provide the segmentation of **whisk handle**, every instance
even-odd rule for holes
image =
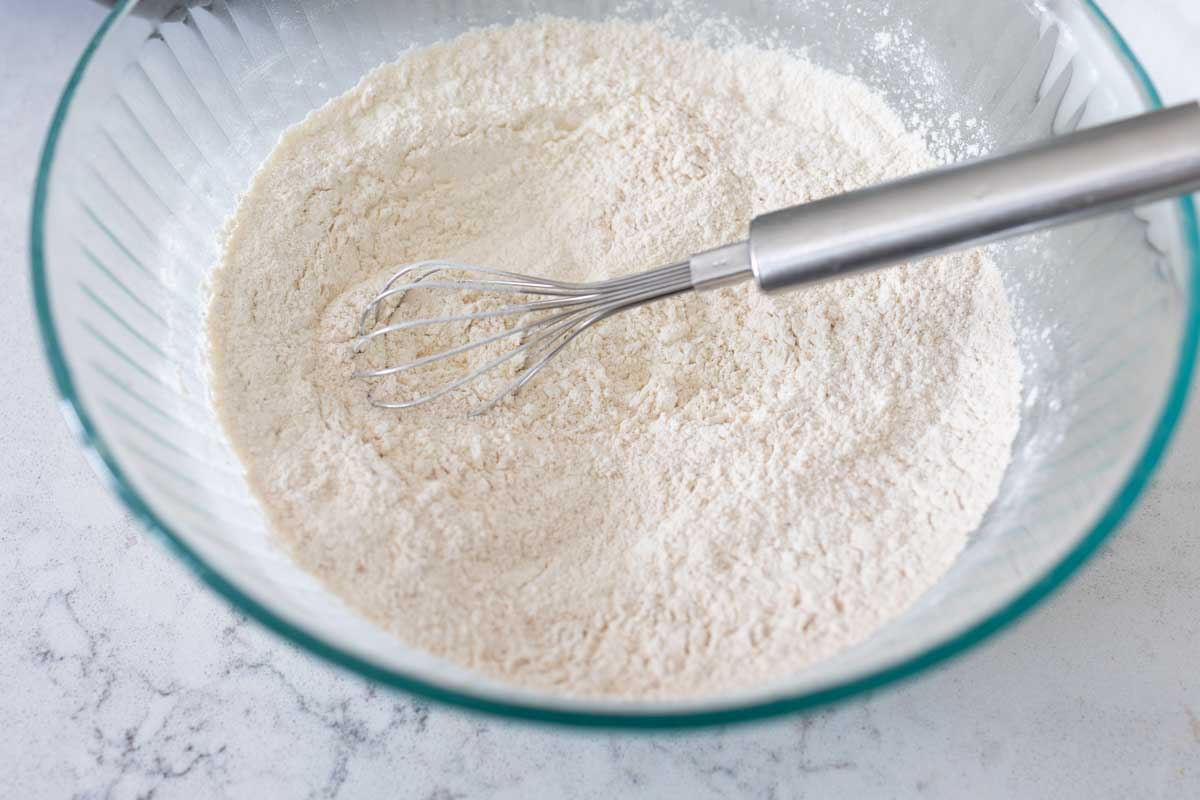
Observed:
[[[1200,104],[1189,103],[1054,138],[1009,153],[960,164],[760,216],[751,223],[747,262],[762,290],[772,292],[857,273],[1109,211],[1200,189]],[[745,242],[700,255],[703,277],[704,257],[723,253],[726,260],[747,253]],[[726,264],[724,276],[733,274]]]

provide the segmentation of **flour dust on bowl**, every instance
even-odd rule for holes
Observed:
[[[327,492],[328,531],[341,519],[360,524],[381,481],[428,478],[434,493],[452,475],[446,464],[427,464],[432,476],[399,476],[378,465],[359,496],[345,497],[338,473],[371,466],[332,462],[317,474],[322,448],[341,453],[332,439],[293,469],[263,469],[261,451],[291,445],[295,431],[274,427],[272,397],[253,369],[294,359],[297,370],[345,347],[340,387],[350,382],[354,313],[379,285],[372,238],[397,250],[381,212],[453,234],[446,247],[469,249],[471,219],[389,201],[381,172],[353,162],[359,150],[311,152],[318,138],[287,134],[297,168],[345,155],[344,180],[358,180],[354,193],[298,178],[310,214],[279,222],[257,213],[255,234],[275,230],[266,246],[339,247],[345,273],[358,282],[263,267],[256,283],[220,298],[231,286],[232,260],[265,265],[240,211],[223,255],[227,221],[244,195],[261,213],[287,197],[286,159],[254,179],[282,133],[317,109],[300,130],[352,128],[356,112],[328,116],[369,69],[408,54],[389,75],[417,95],[446,64],[421,52],[491,24],[548,25],[543,13],[574,31],[644,23],[684,49],[715,48],[721,58],[775,58],[774,71],[807,70],[811,85],[862,87],[889,115],[858,114],[903,142],[906,156],[862,180],[913,171],[924,159],[945,161],[1092,125],[1158,106],[1154,91],[1114,31],[1096,10],[1075,4],[895,2],[848,11],[824,3],[528,3],[502,12],[481,4],[314,3],[221,0],[151,21],[128,3],[112,14],[80,62],[50,130],[35,196],[32,250],[36,300],[52,368],[86,445],[132,510],[163,534],[212,587],[292,641],[383,683],[489,712],[579,724],[673,726],[745,720],[812,706],[891,682],[974,644],[1043,597],[1093,551],[1130,508],[1168,440],[1179,413],[1196,349],[1196,225],[1189,200],[1141,208],[907,271],[930,290],[870,307],[919,332],[920,319],[904,313],[960,284],[960,333],[1008,325],[1022,367],[1010,406],[980,404],[957,432],[971,447],[1008,446],[1013,458],[988,487],[947,510],[974,528],[944,573],[907,608],[861,641],[843,641],[784,674],[756,672],[761,664],[721,664],[718,685],[693,682],[694,692],[659,691],[661,683],[616,698],[603,686],[576,697],[548,682],[508,680],[475,658],[478,628],[447,610],[455,589],[488,592],[469,555],[509,557],[467,514],[444,520],[448,536],[430,544],[413,582],[434,581],[385,596],[370,596],[380,562],[411,557],[411,540],[381,541],[350,560],[271,499],[276,488],[304,487],[308,498]],[[456,256],[503,266],[535,240],[563,269],[592,269],[571,247],[603,247],[605,278],[720,243],[723,227],[748,214],[851,187],[863,159],[844,158],[845,186],[802,183],[852,148],[788,153],[789,121],[778,114],[779,135],[747,143],[696,136],[678,148],[678,158],[636,159],[654,148],[668,123],[690,132],[696,122],[686,102],[705,103],[704,91],[680,92],[677,118],[643,90],[644,75],[625,73],[631,85],[598,113],[593,101],[604,88],[576,87],[588,100],[574,116],[552,83],[512,76],[545,99],[514,125],[511,114],[485,143],[481,114],[492,98],[441,108],[446,127],[424,152],[444,156],[393,180],[431,180],[444,193],[466,192],[475,176],[501,181],[498,163],[517,171],[563,146],[563,160],[582,152],[565,145],[591,135],[606,161],[496,185],[514,197],[509,206],[487,196],[487,187],[461,201],[482,203],[492,223],[508,214],[509,235],[479,253],[429,253],[430,242],[407,258]],[[555,386],[576,387],[561,405],[662,421],[709,392],[705,415],[718,425],[720,344],[743,356],[776,348],[784,360],[805,346],[786,343],[786,309],[747,307],[725,319],[701,302],[628,313],[628,327],[639,319],[656,335],[617,326],[601,335],[611,348],[629,347],[619,364],[640,365],[638,347],[680,353],[674,334],[703,320],[708,357],[658,375],[617,368],[608,386],[543,380],[543,393],[523,392],[501,411],[471,424],[514,427],[526,455],[588,433],[558,420],[553,402],[539,434],[534,407]],[[375,446],[374,434],[404,428],[414,452],[445,452],[419,439],[470,431],[446,414],[397,423],[403,414],[344,403],[329,378],[278,387],[300,414]],[[547,252],[553,233],[521,218],[530,200],[555,198],[537,178],[573,174],[594,190],[611,187],[596,178],[630,166],[622,184],[613,183],[613,197],[574,189],[596,214],[635,208],[640,218],[608,220],[612,231],[666,231],[661,242],[600,241],[594,228],[569,231],[573,240]],[[308,331],[307,349],[279,349],[280,340],[248,339],[264,351],[222,345],[221,333],[210,365],[208,331],[232,313],[253,318],[255,298],[274,303],[307,292],[322,301],[286,318],[280,337]],[[678,236],[645,204],[621,204],[615,188],[670,185],[663,212],[683,219]],[[579,560],[606,541],[588,531],[617,531],[603,516],[556,537],[559,557],[576,547]],[[660,526],[623,527],[634,567],[673,553],[654,539]],[[728,528],[739,532],[772,498],[722,499]],[[392,127],[365,124],[358,133],[401,140],[426,121],[396,113]],[[955,480],[987,483],[994,455],[967,455]],[[372,609],[413,610],[398,638]],[[769,444],[798,486],[787,435]],[[418,516],[420,496],[384,509],[402,520]],[[894,353],[940,353],[935,342],[895,343]],[[804,526],[796,519],[764,519],[764,536]],[[519,61],[540,49],[556,52],[553,35],[507,56]],[[669,522],[677,508],[648,506],[636,518]],[[777,190],[736,181],[754,173],[778,175]],[[459,483],[470,471],[470,446],[454,450]],[[444,157],[459,137],[475,149],[458,162]],[[364,198],[363,206],[321,212],[321,202]],[[997,427],[988,409],[1011,407],[1012,428]],[[698,445],[694,454],[712,462],[728,444]],[[448,68],[439,85],[452,101],[461,88]],[[754,403],[768,403],[787,387],[765,384]],[[640,129],[620,102],[645,103]],[[1002,286],[1007,303],[970,303]],[[743,100],[769,95],[761,81],[746,85]],[[371,238],[328,222],[374,225]],[[519,615],[497,618],[520,640]],[[365,114],[380,99],[351,94]],[[772,641],[773,632],[746,628],[755,642]],[[956,362],[967,371],[1001,355]],[[830,317],[834,328],[868,321]],[[463,641],[437,658],[438,642]],[[707,142],[731,145],[724,152],[706,152]],[[441,608],[418,589],[440,592]],[[608,473],[629,465],[612,456]]]

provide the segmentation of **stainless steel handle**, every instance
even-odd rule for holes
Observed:
[[[1044,227],[1085,216],[1200,189],[1200,104],[1190,103],[1055,138],[1006,154],[969,162],[767,214],[752,220],[749,238],[750,267],[762,291],[772,292],[852,274]],[[711,286],[729,282],[733,273],[714,271],[700,254],[701,277]],[[710,253],[732,252],[726,247]]]

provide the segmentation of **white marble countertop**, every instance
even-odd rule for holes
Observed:
[[[755,726],[680,735],[616,735],[524,726],[466,714],[383,691],[307,656],[234,613],[138,527],[93,476],[60,417],[41,356],[28,297],[26,238],[29,197],[38,149],[60,86],[103,11],[80,0],[43,0],[8,5],[0,34],[0,258],[8,283],[0,309],[0,636],[0,796],[7,797],[491,797],[1012,797],[1200,797],[1200,417],[1194,401],[1171,454],[1139,508],[1106,550],[1045,606],[981,648],[906,685],[825,711]],[[1200,94],[1200,8],[1192,0],[1104,1],[1171,100]]]

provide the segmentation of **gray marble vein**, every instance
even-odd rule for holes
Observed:
[[[41,359],[28,300],[25,233],[35,154],[62,81],[102,11],[83,0],[9,1],[0,33],[0,261],[8,282],[0,301],[0,622],[0,797],[44,798],[531,798],[1132,797],[1200,797],[1200,582],[1200,414],[1190,414],[1172,456],[1140,509],[1113,544],[1046,607],[982,649],[897,689],[821,712],[749,727],[671,735],[612,734],[521,725],[459,712],[377,688],[305,655],[241,617],[202,587],[160,544],[139,530],[89,470],[59,416]],[[1139,44],[1159,34],[1166,45],[1145,48],[1149,64],[1175,98],[1196,93],[1200,13],[1189,0],[1160,1],[1157,22],[1132,0],[1105,3]]]

